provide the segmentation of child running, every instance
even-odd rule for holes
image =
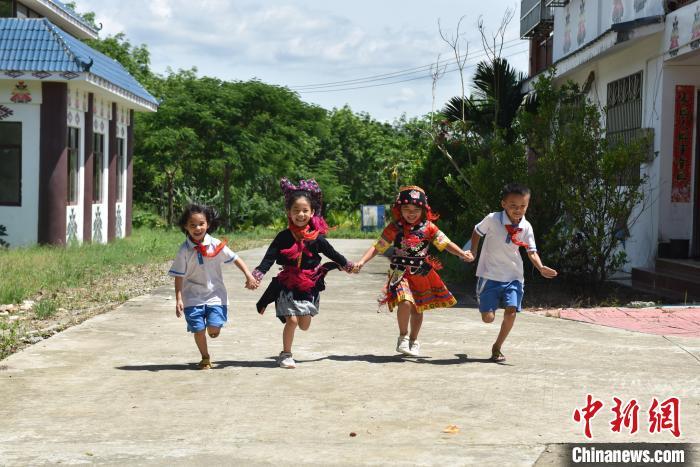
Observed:
[[[234,263],[246,276],[246,288],[253,289],[257,288],[258,284],[241,258],[226,246],[226,241],[221,241],[210,236],[219,223],[213,208],[190,203],[184,210],[179,220],[178,224],[187,237],[180,248],[168,274],[175,277],[176,317],[181,317],[184,311],[188,331],[193,333],[195,342],[201,355],[201,360],[198,365],[200,369],[211,369],[211,362],[205,330],[211,338],[216,338],[227,319],[227,307],[228,303],[227,292],[223,281],[221,263]]]
[[[466,261],[474,261],[471,252],[465,252],[449,239],[433,222],[438,216],[432,213],[424,190],[416,186],[402,186],[391,209],[394,221],[385,228],[379,240],[370,248],[356,264],[355,271],[357,272],[378,253],[385,253],[390,246],[394,247],[386,288],[386,294],[382,303],[387,303],[391,312],[396,306],[399,334],[396,348],[397,352],[409,356],[420,356],[420,345],[418,338],[423,319],[423,311],[440,307],[450,307],[457,303],[435,270],[441,268],[440,262],[428,255],[428,248],[431,242],[439,251],[446,250]]]
[[[319,186],[313,179],[300,181],[298,187],[284,177],[280,183],[285,199],[285,205],[288,221],[288,228],[278,233],[268,249],[263,259],[252,273],[258,283],[275,262],[282,266],[282,271],[275,277],[257,304],[258,313],[263,314],[267,305],[275,301],[276,315],[284,324],[283,335],[283,350],[279,355],[278,362],[280,367],[289,369],[297,367],[292,352],[293,339],[297,326],[304,331],[308,330],[313,316],[318,315],[320,292],[325,289],[324,275],[330,269],[336,267],[332,262],[321,265],[321,252],[347,272],[352,272],[353,264],[331,246],[324,236],[329,228],[321,215],[322,203],[322,193]]]
[[[528,257],[544,278],[552,278],[557,276],[557,271],[543,265],[537,252],[533,228],[525,218],[531,194],[529,188],[512,182],[503,188],[501,205],[504,211],[490,213],[474,228],[471,239],[471,253],[476,257],[481,237],[485,237],[477,267],[477,298],[483,322],[490,323],[494,321],[496,308],[505,307],[504,315],[499,334],[491,350],[491,361],[502,363],[505,359],[501,349],[514,324],[516,313],[521,311],[522,300],[524,293],[524,281],[523,264],[519,250],[521,246],[526,248]]]

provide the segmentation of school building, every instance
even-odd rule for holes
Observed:
[[[133,130],[134,112],[154,112],[159,104],[119,63],[86,45],[82,39],[98,39],[98,31],[59,0],[0,0],[0,225],[5,226],[7,234],[4,238],[12,247],[39,243],[62,244],[74,242],[104,242],[129,235],[131,230],[134,134]]]
[[[529,74],[532,79],[552,65],[556,67],[556,83],[572,80],[580,85],[590,100],[602,108],[607,137],[624,143],[642,135],[649,135],[653,141],[646,161],[640,168],[640,174],[648,177],[644,201],[632,218],[638,218],[629,228],[629,236],[624,245],[629,261],[625,271],[631,273],[634,285],[641,288],[652,288],[684,299],[686,291],[690,297],[700,298],[700,262],[691,259],[700,257],[700,146],[698,142],[698,112],[700,108],[700,0],[521,0],[520,36],[530,41]]]

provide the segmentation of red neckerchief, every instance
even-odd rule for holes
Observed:
[[[309,222],[303,227],[299,227],[294,224],[290,218],[288,228],[292,233],[297,240],[300,241],[307,240],[305,241],[316,240],[319,234],[319,230],[312,230]]]
[[[213,257],[217,256],[226,245],[228,240],[224,239],[214,248],[213,252],[208,252],[208,245],[205,245],[199,242],[197,242],[190,238],[190,239],[194,244],[194,249],[200,253],[204,257]]]
[[[504,224],[512,243],[520,247],[525,247],[526,249],[529,245],[522,241],[517,238],[517,234],[523,230],[522,228],[518,228],[516,225]]]

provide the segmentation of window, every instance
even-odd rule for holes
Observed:
[[[117,202],[124,202],[124,187],[126,164],[126,159],[124,149],[124,138],[117,138]]]
[[[102,203],[103,181],[104,159],[104,134],[94,133],[94,137],[93,146],[94,150],[93,159],[93,203]]]
[[[17,2],[16,7],[16,16],[19,18],[40,18],[43,17],[30,8],[29,8],[21,3]]]
[[[9,18],[14,16],[13,7],[13,1],[11,0],[0,0],[0,18]]]
[[[78,200],[79,174],[79,143],[80,131],[78,128],[68,127],[68,145],[67,149],[68,153],[68,185],[67,202],[72,205],[77,204]]]
[[[25,6],[21,4],[18,3],[17,6],[16,12],[16,16],[19,18],[29,18],[30,14],[29,13],[29,9]]]
[[[642,71],[636,73],[609,83],[607,89],[606,137],[611,145],[624,144],[629,144],[641,137],[648,137],[649,133],[642,126]],[[634,170],[629,176],[638,178],[640,175],[638,170]]]
[[[13,206],[21,206],[21,174],[22,124],[18,122],[0,122],[0,205]]]

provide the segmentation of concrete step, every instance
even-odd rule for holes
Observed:
[[[680,300],[700,300],[700,282],[686,276],[658,271],[654,269],[646,268],[632,268],[632,283],[634,288],[645,291],[654,292],[660,295]]]
[[[700,261],[694,260],[679,260],[659,258],[656,261],[655,270],[661,273],[666,273],[672,275],[677,275],[692,281],[700,283]]]

